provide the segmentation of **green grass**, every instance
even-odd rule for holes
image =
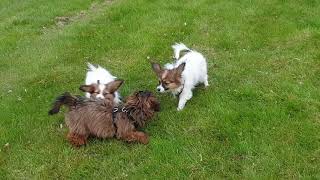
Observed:
[[[237,179],[320,178],[320,9],[320,3],[316,0],[301,1],[271,0],[262,1],[250,0],[234,0],[230,1],[214,0],[152,0],[115,0],[111,1],[93,0],[88,1],[72,0],[66,1],[60,0],[48,1],[30,0],[26,1],[10,0],[1,0],[0,5],[0,131],[0,179],[90,178],[133,179],[191,178],[198,179],[228,178]],[[130,144],[112,139],[103,141],[92,139],[88,145],[79,149],[72,148],[65,139],[66,128],[59,125],[64,123],[63,113],[49,118],[47,112],[54,98],[65,90],[79,95],[78,86],[84,82],[87,61],[107,67],[112,73],[126,80],[120,91],[125,96],[136,90],[145,89],[154,90],[157,83],[156,77],[152,71],[147,57],[162,63],[170,62],[172,51],[170,47],[174,42],[182,42],[204,54],[208,58],[209,80],[210,86],[207,90],[202,87],[196,89],[193,97],[182,112],[176,112],[177,101],[168,94],[157,94],[162,104],[162,110],[144,130],[152,136],[149,145]],[[61,16],[68,16],[72,21],[65,25],[55,25],[55,19]]]

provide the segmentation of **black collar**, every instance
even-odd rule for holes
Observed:
[[[113,124],[115,124],[116,116],[117,113],[120,112],[126,113],[127,117],[132,120],[133,120],[133,117],[131,115],[131,109],[127,109],[129,108],[118,106],[120,107],[114,107],[112,111]]]
[[[116,121],[116,115],[118,112],[122,112],[126,113],[129,118],[129,113],[128,115],[129,110],[128,110],[124,107],[120,108],[122,107],[114,107],[112,111],[112,122],[115,128],[115,132],[114,136],[116,136],[118,127],[117,128]]]
[[[177,97],[179,97],[184,89],[184,85],[185,81],[182,86],[182,87],[181,91],[177,94]]]

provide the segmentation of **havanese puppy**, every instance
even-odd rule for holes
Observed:
[[[117,77],[114,76],[108,71],[104,68],[99,65],[95,66],[89,63],[88,64],[88,71],[86,75],[85,84],[85,85],[80,86],[80,91],[81,89],[85,93],[87,98],[98,98],[103,99],[105,98],[106,90],[106,84],[107,84],[115,80]],[[120,104],[121,103],[121,99],[120,95],[117,91],[113,93],[115,96],[114,100],[116,104]]]
[[[126,101],[122,107],[114,107],[114,97],[113,93],[122,83],[122,81],[117,80],[108,84],[107,87],[109,93],[105,96],[105,99],[97,99],[95,100],[73,96],[68,93],[65,93],[58,97],[49,113],[50,115],[58,113],[61,106],[64,105],[70,109],[65,115],[66,124],[69,130],[67,138],[72,145],[77,146],[85,145],[89,136],[100,138],[112,138],[114,137],[129,142],[138,142],[146,144],[150,141],[148,135],[141,131],[138,131],[136,128],[144,127],[146,123],[152,118],[156,111],[159,111],[160,105],[155,96],[146,91],[139,91],[128,97]]]
[[[200,83],[204,83],[205,87],[209,86],[208,85],[207,64],[206,60],[202,54],[194,50],[190,49],[183,44],[182,43],[178,44],[172,46],[174,53],[175,62],[171,64],[166,64],[164,68],[161,68],[160,64],[156,63],[152,63],[152,67],[157,76],[159,80],[159,84],[156,90],[162,93],[167,91],[171,91],[174,96],[179,96],[179,101],[177,111],[182,110],[185,106],[186,102],[192,98],[192,91],[195,86]]]

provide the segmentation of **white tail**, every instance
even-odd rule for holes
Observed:
[[[87,63],[88,69],[89,71],[93,71],[97,70],[97,67],[96,67],[90,63],[89,62]]]
[[[185,44],[181,43],[174,43],[176,44],[172,45],[172,47],[174,51],[174,55],[175,59],[179,59],[180,55],[180,52],[184,50],[190,51],[192,50],[188,48]]]

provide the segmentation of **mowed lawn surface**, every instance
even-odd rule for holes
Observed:
[[[87,1],[75,0],[56,0],[52,1],[38,0],[0,0],[0,179],[7,179],[35,178],[39,179],[56,178],[124,179],[185,178],[203,179],[220,178],[320,178],[320,2],[316,0],[303,1],[253,0],[193,0],[134,0],[91,0]],[[49,117],[47,113],[54,98],[65,91],[80,95],[78,88],[84,81],[87,62],[100,64],[125,81],[119,92],[125,97],[134,91],[148,89],[154,92],[158,81],[151,69],[149,61],[156,61],[163,64],[171,61],[172,53],[171,45],[175,42],[182,42],[204,54],[208,61],[209,79],[210,87],[205,89],[202,85],[194,91],[194,96],[180,113],[176,111],[177,101],[169,94],[157,94],[163,109],[144,130],[151,136],[149,145],[129,144],[114,139],[106,140],[91,139],[86,147],[72,148],[65,139],[66,131],[63,113]]]

